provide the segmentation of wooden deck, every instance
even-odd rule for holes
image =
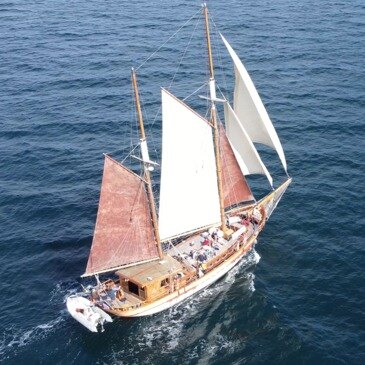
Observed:
[[[149,303],[154,302],[175,292],[209,273],[228,259],[246,247],[246,243],[252,243],[259,230],[263,227],[265,220],[260,218],[261,222],[260,227],[250,221],[243,222],[242,217],[234,216],[228,227],[230,232],[229,240],[225,239],[222,231],[218,227],[193,235],[174,246],[171,244],[169,249],[165,253],[163,260],[158,260],[122,269],[117,272],[121,279],[114,284],[120,284],[125,294],[124,300],[119,301],[113,294],[111,290],[105,291],[97,303],[104,309],[119,316],[122,312],[136,309]],[[140,298],[133,294],[126,283],[132,281],[140,286],[139,291]],[[166,281],[166,285],[163,285],[162,279]],[[145,296],[142,300],[141,290]],[[105,309],[104,304],[109,307]]]
[[[245,229],[242,223],[234,223],[230,227],[235,231],[229,241],[228,241],[222,237],[214,239],[212,237],[208,232],[205,232],[192,236],[175,246],[171,246],[168,250],[167,253],[173,257],[184,262],[193,268],[197,269],[202,264],[208,264],[217,257],[222,255],[226,251],[230,249],[242,235],[247,239],[254,234],[255,227],[251,222],[246,228],[246,232],[241,232]],[[210,241],[209,245],[204,245],[203,242],[206,237]]]

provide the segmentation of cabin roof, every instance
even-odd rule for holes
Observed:
[[[137,283],[142,286],[148,285],[150,283],[159,279],[161,280],[165,277],[171,274],[174,274],[183,270],[183,267],[179,261],[168,255],[165,255],[163,260],[156,260],[141,264],[121,269],[116,272],[116,274],[127,278]]]

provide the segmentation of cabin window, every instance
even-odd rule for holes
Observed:
[[[166,278],[162,280],[161,283],[161,287],[164,287],[168,285],[169,283],[169,278]]]
[[[134,283],[130,281],[128,283],[128,288],[129,292],[130,292],[137,295],[138,297],[139,293],[139,289],[138,285],[137,285]]]

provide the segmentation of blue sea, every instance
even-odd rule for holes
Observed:
[[[136,171],[139,162],[126,157],[139,141],[130,78],[130,67],[138,68],[137,72],[151,154],[157,161],[161,150],[160,86],[166,87],[204,114],[204,102],[192,93],[207,80],[208,69],[200,2],[176,0],[136,1],[98,0],[1,0],[0,8],[0,363],[13,364],[365,364],[365,354],[364,206],[365,144],[365,3],[359,0],[232,0],[208,2],[212,18],[212,39],[218,86],[232,98],[233,66],[215,30],[222,32],[245,64],[262,98],[283,145],[293,181],[260,237],[253,251],[231,272],[210,288],[179,306],[154,316],[130,320],[116,319],[101,335],[89,332],[69,316],[65,307],[65,298],[93,281],[79,279],[85,269],[96,217],[103,166],[103,153],[107,153]],[[284,179],[276,154],[264,149],[263,156],[277,187]],[[269,188],[262,177],[249,179],[258,198]],[[160,170],[156,169],[154,180],[157,193]],[[173,34],[191,18],[179,33]]]

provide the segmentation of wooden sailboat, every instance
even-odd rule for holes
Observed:
[[[169,308],[207,287],[231,270],[254,245],[259,234],[290,183],[291,177],[260,200],[256,201],[244,176],[251,174],[264,174],[273,188],[273,180],[255,148],[254,143],[262,143],[276,150],[285,171],[287,167],[284,153],[280,141],[253,83],[244,66],[225,38],[221,36],[234,64],[235,74],[234,104],[217,98],[210,38],[208,10],[205,4],[203,8],[209,60],[210,120],[205,119],[168,91],[162,88],[162,146],[160,195],[157,213],[150,174],[156,163],[150,160],[140,104],[136,73],[132,68],[132,80],[139,124],[141,156],[143,168],[141,177],[110,157],[105,155],[105,161],[100,200],[93,242],[84,277],[96,275],[97,283],[86,295],[93,304],[116,316],[131,317],[150,315]],[[218,122],[216,105],[219,101],[224,103],[225,127]],[[108,280],[100,282],[99,274],[114,274]]]

